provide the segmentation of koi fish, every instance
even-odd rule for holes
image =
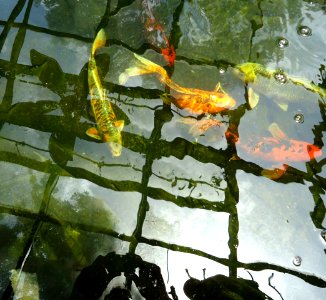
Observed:
[[[317,146],[304,141],[289,139],[283,131],[279,127],[276,123],[272,123],[268,129],[272,135],[272,137],[265,137],[259,138],[258,142],[251,141],[246,144],[241,144],[239,137],[232,132],[228,130],[225,134],[228,140],[230,139],[239,144],[239,146],[252,156],[257,157],[265,161],[280,163],[289,162],[293,162],[308,161],[322,155],[321,149]]]
[[[176,56],[176,52],[173,45],[170,44],[168,37],[167,37],[163,28],[161,24],[157,22],[154,16],[153,9],[155,5],[153,1],[143,0],[142,3],[143,11],[146,17],[146,21],[144,25],[147,33],[147,38],[150,42],[152,44],[152,48],[157,51],[161,52],[162,55],[168,64],[169,67],[173,67]],[[154,31],[159,34],[156,34],[155,39],[150,33]],[[162,44],[165,43],[165,47],[158,46],[158,44]],[[163,36],[163,41],[161,40]]]
[[[232,107],[236,106],[236,101],[222,90],[222,89],[219,83],[213,91],[209,91],[193,88],[188,88],[182,87],[170,79],[165,69],[149,60],[134,53],[135,58],[138,60],[138,66],[132,67],[125,70],[119,77],[119,83],[124,84],[130,77],[147,74],[155,74],[162,83],[170,87],[172,97],[164,97],[163,101],[168,104],[174,103],[179,109],[186,109],[192,113],[197,114],[207,113],[210,114],[215,114]]]
[[[149,32],[154,30],[158,31],[162,34],[165,45],[165,47],[160,49],[160,47],[159,50],[164,58],[168,64],[169,67],[173,67],[176,56],[176,52],[174,46],[170,44],[169,39],[168,39],[162,26],[156,22],[155,18],[153,16],[149,18],[148,19],[145,24],[145,27]],[[159,47],[154,46],[153,46],[155,50]]]
[[[110,101],[107,96],[107,92],[102,86],[95,59],[95,53],[98,48],[105,46],[106,41],[106,37],[104,29],[101,29],[98,33],[93,44],[88,64],[88,79],[91,107],[96,123],[96,127],[89,128],[86,133],[90,137],[106,142],[113,156],[116,157],[121,155],[122,147],[122,141],[121,132],[124,126],[124,120],[118,120],[115,114]]]
[[[174,63],[176,56],[176,52],[173,45],[170,44],[169,40],[166,35],[161,25],[156,25],[156,29],[162,32],[163,36],[166,46],[165,48],[161,49],[161,53],[168,64],[168,66],[172,67],[174,64]]]
[[[272,135],[272,137],[260,137],[258,142],[251,140],[245,144],[241,142],[238,136],[235,132],[234,128],[227,130],[225,134],[226,138],[233,143],[237,143],[241,149],[242,149],[249,155],[264,161],[280,164],[283,164],[283,169],[276,168],[273,170],[263,170],[262,175],[272,179],[276,179],[283,175],[287,167],[284,163],[295,162],[303,162],[312,160],[322,155],[322,150],[317,146],[304,141],[301,141],[293,139],[289,139],[276,123],[272,123],[268,129]]]
[[[284,77],[284,82],[288,81],[299,86],[303,86],[307,90],[319,94],[322,98],[326,98],[326,90],[314,84],[306,79],[288,75],[284,72],[279,70],[278,71],[264,68],[261,64],[248,62],[234,66],[235,75],[236,73],[241,79],[247,83],[254,82],[258,79],[258,74],[266,78],[273,78],[277,79],[277,74],[282,74]]]
[[[303,93],[305,93],[307,99],[311,98],[311,93],[317,94],[322,98],[326,99],[326,90],[312,83],[305,79],[297,78],[289,75],[282,71],[278,71],[266,69],[260,64],[247,62],[243,64],[236,65],[234,68],[234,73],[248,85],[248,99],[250,107],[253,108],[259,103],[259,94],[264,94],[272,98],[281,109],[285,111],[288,109],[288,102],[295,101],[299,98],[303,98]]]

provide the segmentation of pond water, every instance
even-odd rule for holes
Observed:
[[[194,292],[185,291],[191,299],[259,299],[326,299],[326,233],[324,132],[326,127],[325,101],[326,97],[326,1],[280,0],[235,1],[173,0],[118,0],[106,1],[26,0],[8,1],[0,0],[0,191],[0,299],[29,297],[35,299],[108,299],[113,286],[131,291],[132,299],[189,299],[182,288],[190,276],[199,280],[189,283]],[[105,46],[96,51],[95,61],[101,84],[117,120],[123,120],[121,155],[113,156],[107,144],[86,134],[89,128],[96,126],[91,110],[88,62],[96,34],[102,27],[107,37]],[[214,90],[223,100],[218,113],[197,112],[181,106],[177,99],[185,98],[193,100]],[[142,65],[135,53],[165,68],[166,78],[157,73],[137,74]],[[224,101],[233,98],[236,102],[228,108]],[[121,74],[134,75],[121,82]]]

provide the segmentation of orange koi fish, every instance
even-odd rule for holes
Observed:
[[[225,132],[226,137],[230,140],[230,139],[239,144],[239,146],[252,156],[258,157],[262,160],[266,161],[279,163],[292,162],[308,161],[322,155],[321,149],[317,146],[313,144],[308,143],[304,141],[300,141],[292,139],[289,139],[276,123],[272,123],[268,128],[272,135],[272,137],[264,137],[260,138],[258,142],[251,141],[253,143],[242,144],[239,139],[240,138],[230,131]]]
[[[130,77],[147,74],[155,74],[162,83],[170,87],[172,99],[169,97],[164,97],[163,101],[170,105],[172,101],[179,109],[186,109],[192,113],[197,114],[201,114],[206,113],[211,114],[215,114],[235,106],[236,102],[233,98],[224,92],[218,83],[213,91],[209,91],[193,88],[186,88],[179,85],[170,79],[165,69],[149,60],[134,53],[135,58],[138,60],[138,66],[132,67],[125,70],[119,77],[119,83],[124,84]]]
[[[165,47],[161,49],[155,46],[152,47],[156,50],[159,49],[159,50],[166,61],[167,62],[169,67],[172,67],[174,64],[176,56],[176,52],[174,46],[170,44],[169,39],[168,39],[162,26],[156,22],[155,18],[152,15],[146,22],[145,27],[149,32],[154,30],[158,31],[162,34],[165,45]]]
[[[153,1],[143,0],[142,3],[144,13],[146,17],[145,27],[147,34],[147,39],[151,39],[149,33],[154,31],[159,34],[156,36],[154,44],[156,44],[151,47],[155,50],[160,52],[168,64],[169,67],[173,67],[176,56],[176,53],[173,45],[170,44],[168,37],[167,37],[163,28],[161,24],[157,22],[154,16],[153,9],[156,5]],[[164,43],[166,45],[163,48],[157,45],[158,43],[160,44]],[[162,42],[161,37],[164,37]]]
[[[162,49],[161,48],[161,53],[168,64],[168,66],[172,67],[174,64],[175,59],[176,57],[176,53],[173,45],[170,44],[168,39],[163,29],[160,25],[157,25],[156,28],[160,31],[162,32],[164,40],[165,40],[166,47]]]
[[[237,143],[241,149],[251,156],[266,161],[281,164],[283,164],[283,169],[276,168],[273,170],[263,170],[261,175],[273,179],[277,179],[285,173],[287,167],[284,163],[297,162],[303,162],[312,160],[322,155],[322,150],[317,146],[304,141],[289,139],[276,123],[272,123],[268,128],[272,135],[272,137],[261,137],[258,142],[250,141],[246,144],[241,143],[238,136],[235,132],[234,128],[229,129],[225,134],[226,138],[233,143]]]

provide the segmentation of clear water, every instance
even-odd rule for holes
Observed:
[[[325,153],[311,160],[298,160],[299,152],[290,153],[288,157],[269,161],[264,154],[280,145],[268,145],[257,154],[251,154],[254,146],[250,141],[268,141],[273,138],[268,126],[276,122],[286,137],[280,142],[286,144],[293,140],[314,144],[324,151],[325,112],[324,97],[299,84],[287,82],[283,85],[271,78],[263,78],[255,84],[246,84],[235,73],[237,65],[249,62],[257,63],[269,70],[282,70],[291,78],[311,82],[325,90],[326,8],[324,1],[212,1],[196,0],[74,1],[52,0],[0,1],[0,159],[0,294],[4,300],[20,293],[33,293],[34,299],[68,299],[80,270],[110,252],[137,254],[145,261],[159,266],[167,291],[174,286],[179,299],[188,299],[183,292],[183,285],[188,278],[186,268],[192,277],[203,280],[203,268],[206,278],[219,274],[257,281],[260,290],[273,299],[325,299],[326,275],[325,260],[326,242],[321,235],[325,227]],[[183,87],[213,90],[218,81],[225,91],[237,101],[236,107],[211,117],[222,122],[199,135],[193,135],[195,126],[202,117],[163,103],[161,97],[166,88],[154,75],[134,76],[123,85],[119,84],[119,74],[136,64],[133,51],[165,67],[160,51],[164,43],[161,33],[146,27],[150,11],[163,28],[176,50],[175,68],[166,68],[173,80]],[[97,64],[106,71],[101,78],[119,118],[125,121],[123,132],[123,150],[121,156],[113,157],[105,144],[92,139],[84,133],[95,123],[89,112],[87,65],[90,51],[96,32],[103,27],[108,35],[107,46],[99,51]],[[225,134],[235,123],[238,129],[239,142],[227,141]],[[124,275],[113,280],[102,297],[109,292],[111,286],[129,284]],[[251,108],[248,102],[249,87],[259,97],[258,104]],[[264,171],[276,169],[283,170],[278,178],[269,178]],[[132,290],[134,299],[142,299],[134,284]],[[15,274],[19,273],[21,291],[15,283]]]

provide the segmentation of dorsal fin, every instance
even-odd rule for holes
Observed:
[[[288,138],[286,135],[281,129],[277,123],[272,123],[268,128],[269,132],[271,133],[273,137],[280,140],[284,140]]]

